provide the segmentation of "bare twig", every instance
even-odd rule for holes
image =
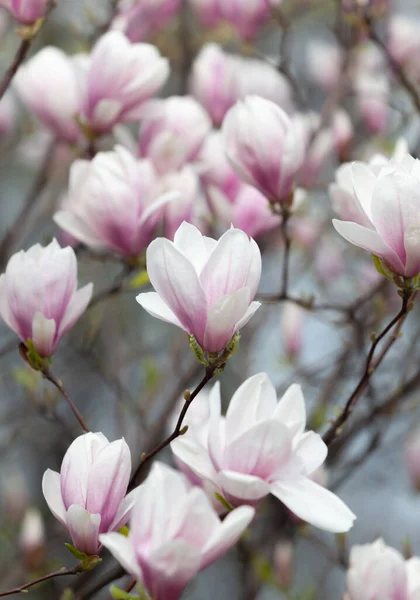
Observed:
[[[79,411],[69,395],[64,388],[60,380],[55,377],[48,368],[42,371],[45,378],[49,381],[56,387],[67,402],[80,425],[85,433],[90,431],[89,430],[83,417]]]
[[[380,363],[391,346],[391,343],[386,346],[386,352],[382,352],[377,361],[373,362],[375,352],[377,347],[380,342],[394,326],[398,324],[404,319],[410,308],[410,302],[411,293],[404,289],[401,308],[397,315],[393,318],[378,336],[374,336],[372,342],[365,364],[365,367],[361,378],[346,403],[340,414],[327,431],[323,437],[325,443],[329,446],[334,440],[337,434],[340,429],[348,419],[358,399],[368,384],[373,373]],[[394,342],[396,338],[394,335]]]
[[[4,74],[0,84],[0,100],[4,96],[20,66],[26,58],[34,39],[45,22],[48,16],[55,6],[55,1],[51,0],[47,7],[46,14],[40,25],[32,35],[24,36],[14,56],[10,65]]]
[[[25,592],[30,588],[36,585],[50,580],[59,577],[77,575],[82,572],[81,566],[77,564],[77,566],[71,569],[62,569],[53,572],[47,575],[41,577],[31,582],[4,592],[0,593],[0,597],[3,597],[20,593]]]

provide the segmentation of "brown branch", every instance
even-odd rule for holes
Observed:
[[[24,36],[21,41],[19,46],[11,63],[4,74],[0,84],[0,101],[11,84],[11,83],[20,66],[25,59],[36,36],[39,32],[46,20],[48,16],[55,6],[54,0],[51,0],[48,4],[45,17],[40,21],[40,25],[38,27],[34,26],[35,28],[34,32]],[[22,31],[26,34],[23,27]]]
[[[67,402],[80,425],[85,433],[90,432],[83,417],[79,411],[69,395],[64,388],[60,380],[55,377],[48,368],[47,368],[42,371],[43,376],[49,381],[56,387]]]
[[[77,564],[77,566],[71,569],[62,569],[41,577],[31,582],[4,592],[0,593],[0,597],[3,597],[20,593],[25,592],[30,588],[36,585],[50,580],[55,578],[64,576],[77,575],[82,572],[81,566]]]
[[[206,368],[205,374],[201,381],[191,393],[187,389],[184,395],[185,401],[174,430],[168,437],[149,452],[142,455],[140,463],[133,475],[131,479],[130,486],[131,487],[137,479],[139,474],[146,463],[178,437],[183,434],[183,421],[192,402],[209,381],[212,379],[219,365],[211,365]]]
[[[375,364],[373,361],[375,352],[377,347],[380,342],[394,326],[398,324],[404,319],[411,307],[410,303],[411,293],[404,289],[401,308],[397,315],[393,318],[378,336],[374,336],[372,342],[365,364],[364,370],[361,378],[354,390],[348,399],[343,409],[340,414],[324,435],[323,439],[327,446],[331,445],[338,433],[340,429],[345,423],[349,417],[358,399],[370,381],[370,379],[376,369],[385,356],[392,344],[387,344],[385,352],[382,352]],[[394,342],[396,338],[394,335]]]

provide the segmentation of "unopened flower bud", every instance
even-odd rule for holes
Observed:
[[[45,531],[43,519],[40,511],[34,508],[29,508],[26,512],[22,523],[20,535],[20,546],[23,556],[24,563],[26,568],[31,571],[38,570],[42,565],[45,559]]]

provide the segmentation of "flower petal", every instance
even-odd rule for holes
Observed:
[[[91,514],[80,505],[74,504],[67,510],[67,526],[72,538],[73,543],[77,549],[89,555],[96,555],[100,548],[98,536],[102,517],[98,514]]]
[[[296,435],[300,435],[304,432],[306,424],[306,410],[304,398],[302,391],[301,386],[297,384],[292,384],[283,395],[279,401],[277,406],[274,411],[273,418],[277,419],[287,427],[291,433],[292,436]]]
[[[47,357],[52,355],[55,349],[55,342],[56,324],[54,319],[47,319],[44,315],[37,311],[33,319],[32,326],[32,341],[36,350],[41,357]]]
[[[256,476],[225,470],[217,474],[216,482],[226,500],[234,506],[238,506],[244,504],[255,505],[263,498],[269,494],[270,490],[269,484]]]
[[[155,292],[147,292],[145,293],[140,293],[136,298],[136,300],[150,315],[163,321],[177,326],[184,329],[179,320],[159,295]]]
[[[93,284],[89,283],[75,292],[67,308],[59,327],[59,337],[63,336],[77,321],[86,309],[92,296],[93,288]]]
[[[100,543],[110,551],[110,552],[123,568],[138,581],[142,581],[142,570],[137,562],[134,548],[131,536],[127,537],[121,534],[114,532],[111,533],[101,534],[99,538]]]
[[[300,478],[296,480],[286,481],[277,481],[270,485],[270,489],[271,493],[284,503],[293,513],[303,520],[321,529],[335,533],[347,532],[351,528],[356,517],[352,512],[335,494],[321,486],[306,478]]]
[[[207,323],[203,341],[198,338],[200,345],[209,352],[220,352],[225,348],[236,331],[236,324],[242,320],[246,313],[249,306],[250,298],[250,292],[249,288],[243,288],[233,293],[219,298],[209,309],[207,315]]]
[[[47,468],[44,474],[42,481],[42,489],[44,497],[52,513],[63,525],[67,526],[66,519],[66,510],[62,499],[60,483],[60,474]]]
[[[230,512],[211,537],[207,542],[202,551],[202,558],[201,569],[205,568],[222,556],[231,548],[234,546],[242,534],[251,522],[255,514],[255,510],[249,506],[242,506]]]

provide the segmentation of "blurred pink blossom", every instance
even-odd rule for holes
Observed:
[[[78,55],[70,57],[58,48],[52,47],[45,47],[20,68],[14,80],[15,87],[20,98],[29,110],[35,114],[55,135],[70,143],[75,143],[80,139],[81,133],[76,118],[80,108],[83,84],[89,60],[88,55]]]
[[[283,342],[287,357],[294,360],[298,357],[302,349],[303,339],[303,327],[304,313],[303,309],[296,304],[291,302],[286,302],[283,307],[281,318],[281,330]]]
[[[144,103],[157,93],[165,82],[169,74],[169,64],[167,59],[162,57],[156,47],[149,44],[132,44],[122,32],[112,31],[103,35],[95,45],[91,53],[89,68],[87,74],[81,109],[81,119],[96,133],[103,133],[109,131],[118,123],[139,120]]]
[[[118,12],[112,23],[112,28],[124,32],[131,42],[140,42],[149,38],[152,34],[157,32],[169,24],[180,8],[182,0],[124,0],[119,3]]]
[[[148,103],[144,113],[144,118],[140,130],[139,148],[141,157],[150,158],[159,174],[177,170],[186,164],[195,161],[206,138],[211,128],[211,122],[209,116],[196,100],[188,96],[172,96],[164,100],[156,100]]]
[[[38,244],[34,245],[26,252],[22,250],[12,256],[7,265],[5,274],[0,276],[0,314],[5,322],[19,337],[25,345],[30,339],[41,358],[53,355],[61,338],[75,323],[88,306],[92,293],[92,283],[77,290],[77,263],[74,251],[70,248],[61,248],[55,239],[48,246],[43,247]]]
[[[306,66],[310,80],[326,91],[331,90],[339,81],[343,59],[341,50],[337,44],[321,39],[313,39],[308,44],[306,50]]]
[[[139,487],[135,505],[130,522],[130,532],[128,537],[118,533],[110,533],[100,536],[100,541],[111,553],[129,574],[139,581],[154,600],[178,600],[189,581],[197,574],[226,553],[238,540],[253,518],[254,510],[248,506],[234,510],[221,522],[207,497],[201,488],[188,486],[182,474],[160,462],[156,462],[144,484]]]
[[[55,222],[65,231],[81,242],[92,248],[102,250],[106,249],[126,257],[138,256],[147,246],[153,238],[159,225],[163,223],[165,204],[178,200],[179,194],[173,191],[157,197],[157,179],[152,163],[147,160],[139,160],[124,148],[118,146],[112,151],[98,153],[92,161],[78,159],[71,166],[68,195],[64,205],[54,216]]]
[[[45,16],[47,7],[49,0],[0,0],[0,7],[7,8],[18,22],[24,25],[30,25],[39,19],[43,18]]]
[[[386,545],[380,537],[374,543],[353,546],[350,555],[350,565],[347,575],[347,591],[343,600],[380,600],[384,599],[391,600],[417,600],[420,596],[420,559],[415,557],[405,561],[400,552]]]
[[[223,122],[223,132],[226,154],[234,170],[242,180],[258,188],[273,202],[290,204],[296,175],[304,162],[305,154],[305,146],[302,123],[291,120],[283,110],[272,102],[257,96],[249,96],[229,110]]]

